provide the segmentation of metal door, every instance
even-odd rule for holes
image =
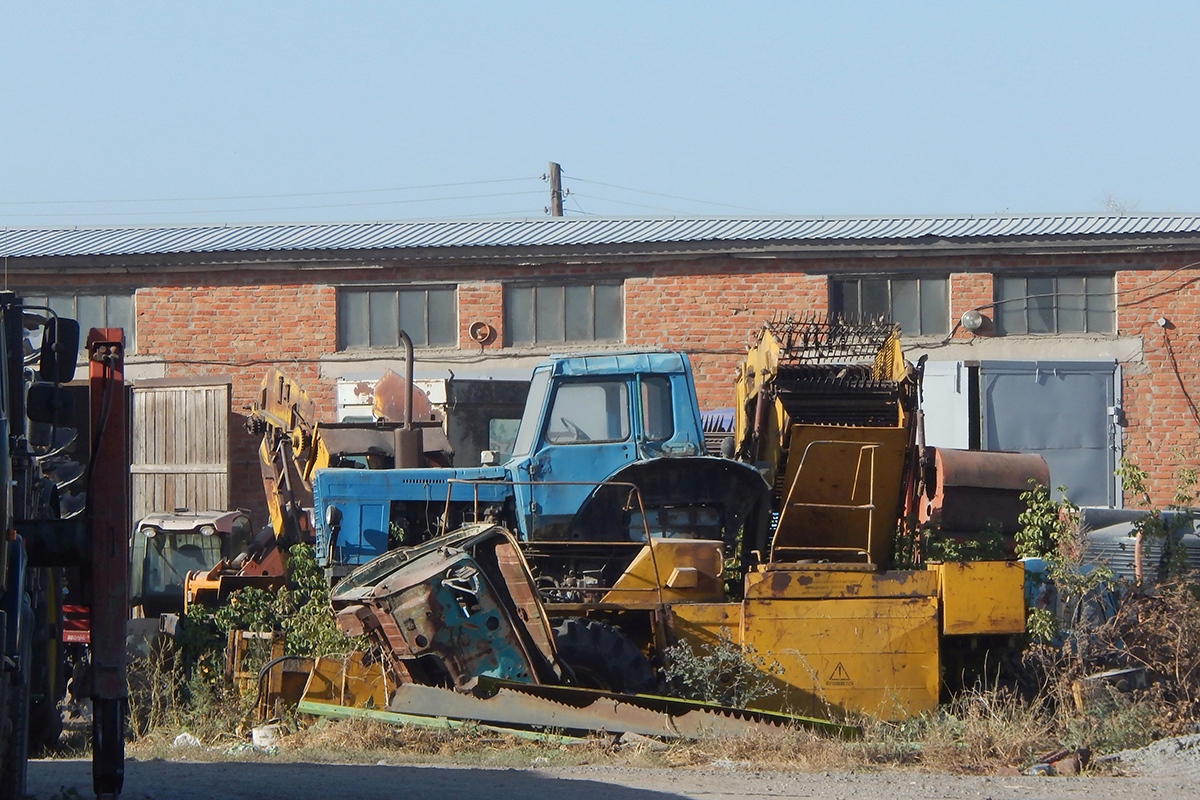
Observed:
[[[568,525],[587,497],[596,489],[596,485],[621,467],[636,460],[636,445],[633,436],[629,379],[625,376],[606,377],[578,381],[565,381],[557,385],[549,402],[540,448],[533,455],[528,466],[531,502],[528,509],[532,518],[528,530],[539,538],[565,539]]]
[[[971,410],[972,381],[977,379],[977,373],[961,361],[929,361],[925,364],[921,398],[924,415],[925,442],[936,447],[970,449],[973,441],[977,442],[979,437],[972,438],[973,430]]]
[[[227,382],[199,385],[140,385],[132,390],[131,507],[133,522],[153,511],[171,511],[177,508],[196,510],[226,510],[229,504],[229,440],[230,386]]]
[[[1068,498],[1080,505],[1120,506],[1121,494],[1114,472],[1121,455],[1119,369],[1114,361],[986,361],[980,363],[981,427],[982,449],[1040,453],[1050,466],[1052,488],[1065,487]]]

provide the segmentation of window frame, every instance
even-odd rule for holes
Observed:
[[[994,274],[993,279],[993,296],[992,315],[996,334],[1002,336],[1045,336],[1078,334],[1115,335],[1117,331],[1116,271],[1089,271],[1057,273],[1025,272],[1014,274]],[[1029,299],[1050,298],[1051,330],[1030,330],[1030,314],[1037,311],[1029,307]],[[1082,329],[1064,329],[1060,319],[1064,311],[1080,314],[1083,324]],[[1005,281],[1022,281],[1022,294],[1007,297],[1001,295]],[[1083,294],[1062,291],[1059,284],[1063,280],[1083,280]],[[1053,282],[1052,292],[1032,292],[1029,287],[1031,280]],[[1091,293],[1089,282],[1097,279],[1105,280],[1109,286],[1102,292]],[[1024,323],[1021,330],[1013,330],[1006,318],[1019,313]],[[1065,297],[1080,297],[1081,303],[1077,308],[1065,308],[1060,299]],[[1105,314],[1106,324],[1103,330],[1092,327],[1093,315]],[[1103,307],[1093,307],[1093,302],[1101,302]]]
[[[832,315],[860,321],[879,318],[875,316],[864,318],[863,311],[864,282],[880,282],[884,284],[887,298],[887,320],[901,326],[903,334],[910,337],[931,337],[948,335],[951,329],[950,310],[950,273],[937,273],[929,275],[902,274],[885,276],[856,274],[842,275],[830,275],[828,279],[828,306]],[[920,328],[917,332],[906,329],[900,320],[895,319],[895,299],[894,284],[899,282],[912,283],[916,290],[915,305],[917,322]],[[925,330],[922,283],[931,283],[935,281],[941,282],[941,295],[938,314],[945,316],[937,320],[940,330]],[[844,300],[846,286],[851,283],[855,284],[855,298],[856,308],[853,314],[847,313]]]
[[[554,279],[539,281],[507,281],[502,288],[502,313],[504,321],[504,346],[509,347],[541,347],[582,344],[619,344],[625,342],[625,282],[623,278],[574,280]],[[568,289],[589,288],[590,315],[588,319],[589,335],[581,338],[569,337]],[[615,300],[619,305],[615,336],[598,335],[598,317],[597,287],[610,287],[616,289]],[[539,335],[539,294],[552,294],[559,291],[561,299],[555,321],[562,330],[561,339],[549,333]],[[518,314],[527,321],[530,338],[516,338],[519,326],[514,319]],[[515,292],[529,292],[528,309],[516,310]]]
[[[336,287],[336,347],[338,352],[359,352],[398,349],[402,347],[398,332],[405,331],[413,341],[414,349],[456,348],[459,344],[459,332],[458,283],[449,284],[381,285],[345,285]],[[445,333],[449,333],[449,338],[433,342],[431,338],[435,331],[430,321],[435,317],[431,312],[430,293],[447,294],[452,318]],[[422,295],[422,329],[414,330],[402,321],[403,295]],[[382,297],[390,293],[394,296],[391,306],[392,319],[372,320],[372,310],[375,304],[374,294]],[[377,323],[390,329],[379,338],[386,340],[375,343]],[[355,322],[356,330],[350,330],[351,321],[346,317],[361,312],[364,320]],[[347,307],[352,296],[360,298],[356,303],[362,307],[354,310]]]
[[[84,297],[103,297],[104,305],[103,313],[104,319],[103,327],[117,327],[124,331],[126,352],[131,355],[136,353],[136,288],[98,291],[65,291],[46,288],[35,288],[17,292],[24,303],[31,306],[41,306],[54,308],[50,301],[54,298],[71,298],[71,313],[54,312],[80,322],[81,345],[91,326],[79,318],[79,298]],[[128,324],[117,322],[111,319],[111,300],[114,296],[128,300]],[[81,347],[81,359],[85,357]]]

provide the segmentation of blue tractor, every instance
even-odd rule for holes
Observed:
[[[723,540],[726,558],[749,564],[753,551],[765,549],[769,518],[769,488],[757,469],[737,461],[705,455],[705,441],[690,364],[684,353],[646,352],[551,358],[536,368],[511,456],[504,464],[468,468],[318,469],[312,477],[317,555],[332,581],[394,548],[412,546],[472,522],[496,522],[516,534],[543,588],[561,600],[607,585],[624,570],[647,536]]]

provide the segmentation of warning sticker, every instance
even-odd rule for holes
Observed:
[[[849,686],[852,682],[848,673],[840,661],[834,669],[827,681],[828,685]]]

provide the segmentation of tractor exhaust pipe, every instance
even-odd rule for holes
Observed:
[[[403,420],[402,428],[394,431],[395,468],[400,469],[416,468],[425,466],[424,457],[423,434],[421,429],[414,427],[413,420],[414,373],[415,363],[414,347],[411,338],[405,331],[401,330],[399,336],[405,351],[405,378],[403,404]]]

